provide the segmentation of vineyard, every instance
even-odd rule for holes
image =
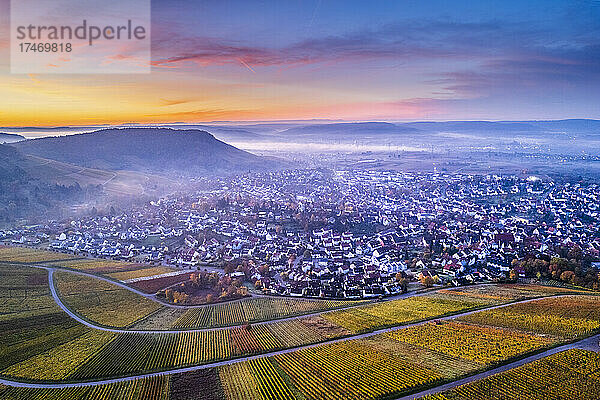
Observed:
[[[190,329],[208,327],[219,327],[244,324],[250,322],[264,321],[311,313],[319,312],[344,307],[349,307],[364,303],[359,301],[312,300],[302,299],[257,297],[232,302],[188,309],[172,326],[176,329]]]
[[[297,396],[294,389],[283,372],[272,359],[260,359],[227,366],[219,368],[219,377],[227,399],[233,400],[246,399],[279,400],[297,399],[302,397]]]
[[[77,259],[75,260],[65,260],[53,262],[44,265],[62,268],[65,268],[82,271],[94,274],[107,275],[115,273],[140,270],[146,268],[144,265],[119,261],[98,259]]]
[[[207,363],[247,355],[263,353],[301,345],[315,343],[328,339],[331,332],[340,332],[337,327],[332,327],[325,322],[317,323],[313,320],[297,319],[299,320],[276,322],[272,324],[248,326],[209,331],[153,334],[128,333],[117,335],[67,377],[72,380],[91,379],[112,376],[117,376]]]
[[[358,341],[349,341],[304,350],[275,357],[277,363],[290,377],[295,386],[299,389],[306,399],[354,399],[377,398],[418,386],[429,384],[442,377],[432,371],[415,364],[406,361],[400,357],[394,357],[385,352],[378,351]]]
[[[0,316],[0,370],[3,375],[15,378],[39,380],[73,380],[106,377],[199,364],[322,341],[330,338],[348,334],[348,332],[319,317],[309,317],[263,325],[259,325],[200,332],[185,332],[177,334],[141,334],[137,333],[117,334],[93,330],[77,323],[61,310],[52,299],[48,286],[48,276],[46,271],[32,268],[4,266],[0,271],[0,298],[6,312]],[[115,304],[114,310],[126,310],[124,314],[129,315],[128,309],[141,310],[136,295],[103,281],[66,272],[56,272],[57,285],[67,303],[81,313],[97,320],[110,317],[111,321],[120,320],[110,313],[110,304]],[[126,297],[135,296],[131,302],[115,295],[115,290]]]
[[[131,325],[130,328],[136,330],[170,330],[177,319],[187,311],[184,309],[164,307]]]
[[[105,326],[124,327],[128,326],[161,308],[161,304],[102,280],[61,271],[57,271],[54,275],[57,288],[63,301],[69,308],[88,319]]]
[[[600,298],[595,296],[570,296],[568,297],[542,299],[526,303],[517,304],[473,314],[459,318],[462,320],[474,323],[497,326],[564,337],[575,337],[597,331],[600,327]]]
[[[0,387],[0,399],[23,400],[42,400],[46,399],[65,400],[89,400],[136,399],[141,398],[151,400],[166,400],[175,398],[169,396],[169,377],[157,377],[104,385],[87,387],[80,387],[56,389],[34,389],[10,387]]]
[[[88,358],[95,353],[108,342],[114,338],[114,334],[106,332],[92,330],[63,344],[55,347],[43,353],[34,356],[15,364],[3,370],[1,374],[13,377],[40,380],[60,380],[67,377],[80,365]]]
[[[386,398],[416,391],[440,381],[459,377],[495,363],[549,344],[549,339],[527,334],[455,323],[429,323],[417,327],[402,329],[393,333],[376,335],[368,339],[361,339],[325,345],[262,359],[258,369],[258,360],[218,368],[226,397],[231,400],[240,400],[248,398],[283,398],[326,399],[369,399]],[[264,375],[273,376],[281,382],[275,391]]]
[[[447,289],[441,289],[438,293],[457,296],[462,296],[474,299],[480,299],[490,304],[497,304],[511,301],[515,301],[538,297],[551,296],[549,295],[576,293],[585,293],[579,290],[559,287],[553,287],[537,285],[503,284],[499,285],[478,285]]]
[[[152,279],[130,282],[128,285],[143,292],[149,294],[153,294],[162,289],[175,284],[185,281],[189,279],[189,273],[180,274],[167,276],[157,277]]]
[[[22,377],[50,376],[54,367],[51,363],[47,365],[41,364],[54,356],[47,356],[56,351],[57,357],[62,357],[62,361],[69,361],[73,355],[68,343],[78,340],[93,331],[86,327],[77,323],[63,312],[56,304],[50,294],[48,286],[47,272],[33,268],[21,267],[1,266],[0,271],[0,297],[3,312],[0,316],[0,370],[2,374],[11,374]],[[21,365],[20,369],[10,368],[14,364]]]
[[[125,399],[178,400],[189,399],[216,400],[226,399],[233,400],[258,399],[262,400],[313,399],[369,399],[386,398],[417,390],[445,378],[429,368],[400,357],[395,357],[357,341],[351,341],[282,355],[180,374],[95,386],[58,389],[31,389],[0,386],[0,399],[39,399],[62,400],[81,399],[100,400]],[[576,349],[561,352],[531,363],[450,390],[443,393],[424,397],[423,400],[520,400],[561,399],[594,400],[600,398],[600,353]]]
[[[25,315],[45,314],[48,311],[59,311],[60,309],[56,304],[50,294],[48,286],[48,275],[46,271],[32,268],[0,264],[0,321],[3,321]]]
[[[181,374],[176,374],[170,377],[170,384],[169,399],[174,400],[224,400],[224,393],[219,380],[218,372],[214,369],[205,369]]]
[[[9,262],[26,263],[46,262],[56,260],[69,260],[76,257],[66,254],[42,250],[32,249],[20,247],[10,247],[0,246],[0,262],[4,262],[9,263]]]
[[[600,398],[600,354],[584,350],[574,349],[555,354],[522,366],[457,388],[441,394],[425,397],[424,400],[524,400],[557,399],[595,400]]]
[[[18,247],[10,247],[0,246],[0,262],[8,263],[12,262],[32,265],[38,263],[48,267],[65,268],[105,276],[112,279],[122,281],[156,276],[180,271],[169,267],[153,267],[143,264],[111,260],[87,258],[56,252]],[[168,276],[131,283],[133,287],[139,286],[149,293],[154,293],[170,284],[179,282],[187,278],[189,274],[183,274],[179,276]],[[148,286],[154,290],[147,291]]]
[[[5,378],[48,381],[79,381],[131,375],[209,363],[316,343],[388,326],[406,324],[518,299],[561,293],[552,288],[512,285],[468,287],[386,302],[371,303],[260,297],[185,310],[169,308],[105,281],[64,271],[55,271],[54,279],[63,301],[80,314],[101,324],[118,326],[183,327],[242,325],[207,331],[170,333],[112,333],[92,329],[78,323],[61,310],[50,295],[47,271],[29,267],[0,264],[0,374]],[[173,399],[242,400],[249,399],[377,399],[401,396],[471,373],[600,328],[600,297],[588,295],[541,299],[471,314],[456,321],[433,321],[360,339],[353,339],[186,373],[96,386],[59,389],[31,389],[0,386],[0,399]],[[545,398],[600,398],[600,355],[582,350],[573,350],[430,397],[434,399],[538,399],[541,392]],[[247,323],[327,310],[323,314],[276,321],[265,324]],[[327,311],[351,305],[358,306],[352,309]]]
[[[493,364],[552,344],[554,340],[546,337],[520,332],[453,322],[434,322],[395,331],[384,335],[392,339],[423,347],[485,365]]]
[[[131,279],[135,279],[170,273],[177,272],[175,269],[166,267],[151,267],[145,268],[137,269],[129,271],[117,272],[108,274],[107,276],[114,279],[122,281],[126,281]]]
[[[481,303],[467,298],[452,299],[447,296],[429,295],[412,297],[406,299],[389,301],[351,309],[332,312],[324,314],[323,317],[340,326],[355,333],[366,332],[386,327],[410,323],[481,307]]]
[[[462,358],[457,354],[448,354],[428,348],[401,341],[391,339],[382,334],[359,340],[366,346],[374,348],[377,351],[386,353],[394,357],[398,357],[403,359],[407,362],[415,364],[427,369],[438,375],[448,378],[456,378],[468,373],[481,369],[481,364]]]
[[[225,330],[171,334],[140,334],[134,333],[120,334],[75,371],[69,378],[76,379],[91,379],[109,376],[117,376],[205,363],[226,359],[237,356],[279,349],[285,346],[265,328],[254,327],[249,331],[244,331],[240,328]]]
[[[261,395],[259,389],[259,385],[251,371],[249,363],[239,363],[229,365],[219,368],[219,377],[227,398],[232,400],[243,399],[260,399]]]

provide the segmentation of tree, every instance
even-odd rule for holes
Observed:
[[[572,271],[564,271],[560,276],[560,280],[564,282],[570,283],[574,283],[575,273]]]
[[[408,280],[404,278],[399,279],[401,280],[397,280],[398,285],[401,287],[402,293],[406,293],[408,289]]]
[[[564,270],[568,269],[568,263],[566,259],[558,257],[555,257],[551,259],[550,264],[550,269],[551,271],[558,270]]]
[[[222,296],[222,297],[226,298],[230,298],[231,297],[237,293],[237,287],[233,285],[229,285],[225,290]]]
[[[423,276],[425,277],[421,277],[420,282],[426,287],[431,287],[435,284],[435,280],[433,277],[429,276]]]
[[[189,297],[189,295],[183,292],[175,291],[173,293],[173,302],[177,304],[179,304],[186,303]]]

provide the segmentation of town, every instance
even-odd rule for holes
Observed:
[[[518,279],[552,280],[598,289],[598,272],[600,268],[599,185],[585,182],[557,182],[532,176],[512,176],[349,170],[305,169],[214,178],[199,178],[191,183],[194,192],[169,196],[126,210],[109,210],[78,219],[58,221],[0,231],[0,238],[4,244],[40,247],[84,256],[175,266],[184,270],[208,268],[247,282],[254,290],[273,295],[346,299],[377,298],[406,292],[408,285],[465,285],[481,282],[514,281]]]

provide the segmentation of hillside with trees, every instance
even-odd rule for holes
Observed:
[[[92,185],[83,187],[77,183],[70,185],[62,185],[34,178],[28,171],[32,166],[25,156],[12,147],[5,145],[0,145],[0,222],[4,223],[14,221],[15,219],[36,216],[59,216],[62,207],[85,200],[88,196],[96,196],[103,190],[99,187]],[[36,168],[44,168],[41,164]]]
[[[179,130],[164,128],[123,128],[121,129],[108,129],[87,133],[56,137],[41,138],[18,143],[14,145],[23,153],[91,168],[110,170],[125,170],[149,172],[175,176],[191,176],[212,173],[229,173],[271,169],[277,167],[277,162],[248,153],[218,140],[206,131],[196,130]]]

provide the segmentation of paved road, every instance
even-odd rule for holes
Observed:
[[[165,302],[154,294],[149,294],[141,291],[120,281],[87,272],[52,266],[36,265],[30,265],[24,264],[22,265],[48,270],[61,270],[78,275],[85,276],[105,281],[125,289],[156,302],[166,307],[182,309],[201,308],[214,306],[216,304],[190,305],[178,305]],[[279,298],[280,300],[283,296],[275,296],[263,294],[253,294],[252,297]],[[248,300],[248,297],[230,301],[229,303],[239,302]],[[384,301],[387,301],[402,297],[402,295],[385,298]],[[338,309],[336,310],[347,308],[357,307],[355,305]],[[195,271],[191,270],[183,272],[190,273]],[[318,299],[314,299],[314,301],[318,301]],[[305,300],[310,301],[310,298]]]
[[[49,285],[52,296],[55,301],[67,314],[80,323],[94,329],[117,333],[135,333],[148,334],[171,333],[216,331],[242,326],[246,324],[233,325],[221,327],[192,329],[174,330],[147,330],[123,329],[107,327],[95,324],[91,321],[86,320],[65,305],[57,291],[54,282],[54,276],[55,268],[40,266],[35,267],[48,270],[48,274]],[[320,315],[333,310],[325,310],[312,313],[304,314],[252,323],[252,325],[263,325]],[[103,278],[88,274],[68,270],[71,272],[82,275],[87,275],[113,283],[137,293],[139,292],[132,289],[123,284],[119,284],[109,279]],[[422,296],[430,292],[414,293],[415,292],[394,297],[394,299]],[[365,304],[361,304],[340,308],[335,309],[335,311],[357,307]],[[139,294],[148,298],[149,294],[144,294],[140,292]]]
[[[141,378],[147,378],[199,370],[227,365],[256,359],[294,352],[323,345],[371,337],[380,334],[408,328],[424,324],[432,320],[428,320],[405,325],[382,329],[367,333],[340,338],[320,343],[311,344],[298,347],[228,360],[182,368],[177,368],[165,371],[145,374],[141,374],[129,377],[124,377],[77,383],[30,383],[20,382],[4,379],[0,379],[0,383],[9,386],[32,388],[59,388],[93,386],[105,384],[129,381]],[[525,303],[537,300],[539,299],[529,299],[507,304],[492,306],[482,309],[474,310],[462,313],[433,319],[439,321],[448,320],[472,314],[479,311],[496,309],[509,306],[512,304]],[[114,330],[92,325],[82,320],[67,309],[63,308],[69,315],[78,321],[92,328],[114,332],[132,332],[128,331]],[[541,353],[530,357],[531,361],[543,357],[545,353]],[[137,331],[141,333],[164,333],[164,331]],[[571,344],[560,347],[564,349],[575,347],[578,344]],[[58,298],[58,306],[65,307]],[[559,295],[551,297],[564,297],[570,295]],[[550,352],[559,348],[548,350]],[[50,269],[50,278],[52,273]],[[53,297],[55,292],[53,288]]]
[[[59,270],[74,274],[98,279],[113,284],[143,297],[154,301],[166,307],[181,309],[212,307],[216,304],[194,305],[196,306],[176,305],[168,303],[161,300],[154,294],[147,294],[124,283],[105,277],[86,272],[56,267],[52,267],[40,265],[27,265],[31,267],[47,270],[49,273],[49,281],[53,297],[58,304],[68,313],[80,322],[84,320],[70,311],[61,301],[58,294],[54,289],[53,272]],[[342,307],[287,317],[273,319],[266,321],[252,323],[253,325],[266,324],[281,321],[297,319],[306,317],[317,316],[327,312],[344,310],[362,306],[370,303],[364,302],[359,304],[350,305],[346,307]],[[410,292],[385,298],[380,301],[389,301],[424,295],[441,289],[434,289],[415,292]],[[201,331],[209,331],[241,326],[245,324],[231,325],[215,328],[204,328],[193,330],[184,330],[188,332]],[[259,294],[252,297],[264,297],[281,299],[286,297],[265,295]],[[159,330],[148,331],[127,329],[128,332],[159,332]],[[229,303],[248,301],[248,297],[236,300],[229,301]],[[124,330],[106,328],[107,331],[116,332],[120,332]],[[183,330],[171,331],[160,330],[160,332],[180,332]],[[320,301],[317,299],[306,299],[306,301]],[[85,324],[91,326],[89,322]]]
[[[465,378],[461,379],[427,390],[410,395],[398,398],[395,400],[409,400],[418,399],[425,396],[439,393],[466,384],[509,370],[540,359],[562,351],[578,348],[600,352],[600,348],[599,343],[600,339],[600,335],[596,335],[577,342],[556,347],[548,350],[514,362]]]

